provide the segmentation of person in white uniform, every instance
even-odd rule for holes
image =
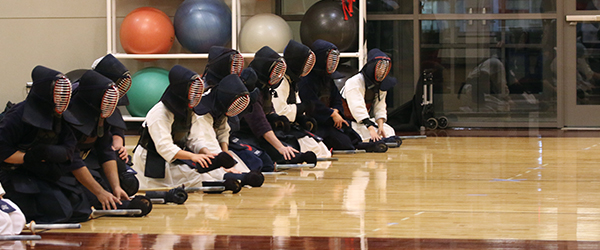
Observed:
[[[234,178],[240,181],[242,186],[249,185],[253,187],[260,187],[264,181],[264,177],[261,172],[262,165],[246,165],[243,159],[238,156],[235,152],[229,150],[229,142],[230,128],[228,124],[228,118],[239,114],[247,108],[250,102],[250,95],[245,85],[237,74],[231,74],[225,77],[204,96],[199,105],[194,108],[195,112],[200,115],[197,120],[197,126],[193,126],[192,137],[201,137],[206,146],[208,151],[213,153],[218,152],[227,152],[238,162],[233,168],[238,171],[227,172],[223,169],[216,169],[204,174],[212,176],[216,180],[220,180],[230,178]]]
[[[9,199],[3,198],[5,191],[0,183],[0,235],[16,235],[20,234],[26,223],[25,217],[23,213],[18,206]]]
[[[393,128],[385,123],[387,119],[387,110],[386,99],[387,91],[391,89],[396,83],[396,79],[387,75],[391,69],[391,60],[386,54],[378,49],[371,49],[368,54],[367,62],[363,67],[359,73],[348,79],[340,92],[346,103],[353,120],[351,126],[361,137],[363,141],[379,141],[383,139],[388,142],[396,145],[391,146],[398,146],[401,142],[400,138],[396,136]],[[372,110],[374,117],[369,116]]]
[[[160,100],[147,114],[145,122],[145,129],[135,150],[133,160],[133,168],[138,174],[141,189],[164,187],[172,187],[184,185],[188,187],[202,187],[204,180],[202,174],[221,167],[230,168],[237,163],[228,153],[212,154],[202,142],[200,138],[190,136],[190,132],[198,117],[192,109],[200,102],[204,89],[204,83],[198,74],[177,64],[169,71],[169,79],[170,83]],[[230,180],[228,184],[240,183],[236,180]]]
[[[276,52],[268,46],[264,46],[255,53],[255,57],[249,65],[256,73],[258,79],[256,83],[256,87],[259,91],[257,101],[253,103],[248,107],[248,111],[240,114],[239,130],[232,132],[232,137],[238,139],[242,143],[265,151],[273,162],[284,164],[295,164],[305,162],[309,164],[315,164],[317,158],[314,152],[308,151],[304,152],[300,152],[297,144],[297,140],[283,141],[276,133],[279,127],[285,126],[287,118],[280,117],[274,113],[272,101],[272,90],[276,89],[284,77],[287,65],[284,59]],[[273,171],[275,167],[267,168],[263,167],[262,172],[268,172]],[[270,120],[268,117],[277,117],[278,121]]]
[[[316,54],[316,61],[313,70],[299,82],[299,94],[303,101],[311,104],[311,108],[305,110],[305,114],[311,117],[317,121],[317,125],[316,134],[322,138],[325,145],[332,150],[353,150],[357,149],[369,152],[386,152],[388,148],[383,142],[363,142],[359,134],[351,128],[349,123],[346,119],[343,99],[333,79],[340,75],[336,70],[339,63],[340,52],[334,44],[324,40],[319,39],[314,42],[310,48]]]
[[[204,174],[206,176],[211,176],[218,180],[222,180],[226,174],[231,178],[232,175],[242,182],[242,185],[249,184],[249,179],[245,173],[251,170],[260,171],[264,163],[258,156],[233,141],[234,138],[230,138],[231,128],[229,124],[237,124],[239,114],[246,109],[247,105],[241,109],[245,94],[243,93],[248,92],[246,86],[254,86],[257,80],[256,72],[251,68],[243,69],[244,64],[244,60],[240,53],[236,50],[219,46],[212,46],[209,51],[207,64],[203,76],[206,84],[209,89],[199,104],[195,109],[197,114],[206,114],[201,116],[205,121],[198,120],[203,124],[196,126],[203,129],[194,132],[204,132],[202,136],[210,152],[227,152],[239,162],[233,168],[241,173],[225,173],[222,169],[217,169]],[[218,84],[228,75],[237,75],[243,83],[242,88],[236,88],[236,84],[229,84],[233,79],[228,79],[227,87]],[[258,93],[256,89],[253,99],[249,93],[246,101],[255,100]],[[254,186],[261,186],[263,180],[259,180],[249,185]],[[251,175],[259,179],[265,177],[261,174],[256,174],[252,173]],[[212,91],[212,87],[221,86],[218,91]],[[214,130],[205,129],[212,126]],[[227,110],[228,106],[235,110]],[[240,178],[240,176],[246,176],[246,178]],[[236,101],[241,101],[235,105]],[[231,117],[235,121],[230,121]]]
[[[286,117],[291,124],[290,133],[297,138],[301,151],[312,151],[319,157],[324,158],[331,157],[331,153],[323,142],[323,139],[315,135],[317,121],[305,115],[304,110],[309,106],[302,102],[298,93],[298,84],[301,78],[309,74],[315,65],[316,57],[309,47],[291,39],[284,50],[284,58],[287,64],[286,74],[280,85],[276,88],[272,101],[274,110],[277,115]]]

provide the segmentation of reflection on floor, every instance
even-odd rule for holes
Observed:
[[[70,234],[56,233],[44,233],[44,239],[40,241],[9,243],[0,243],[0,248],[9,246],[13,249],[35,249],[39,250],[54,249],[72,250],[101,249],[126,249],[130,250],[149,249],[212,249],[217,250],[240,249],[338,249],[425,249],[437,250],[450,249],[476,249],[481,250],[490,249],[600,249],[600,242],[539,241],[535,240],[491,240],[447,239],[408,239],[386,238],[352,238],[330,237],[290,237],[268,236],[233,236],[199,235],[116,234],[102,233],[91,233],[87,234],[75,233]]]
[[[290,170],[274,175],[268,175],[262,188],[244,188],[240,193],[206,194],[192,192],[184,205],[169,204],[157,205],[146,218],[103,217],[84,222],[81,229],[41,231],[42,239],[33,246],[22,241],[20,247],[31,249],[67,249],[71,248],[96,249],[112,248],[131,249],[425,249],[498,249],[513,248],[568,249],[575,248],[598,249],[600,245],[600,184],[600,167],[600,131],[569,131],[553,129],[450,129],[413,133],[400,134],[407,137],[401,146],[382,153],[333,155],[340,161],[322,162],[314,169]],[[127,144],[132,145],[138,138],[127,139]]]

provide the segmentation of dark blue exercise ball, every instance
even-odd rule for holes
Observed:
[[[352,77],[358,73],[358,69],[354,66],[353,66],[346,64],[340,64],[337,69],[336,71],[341,78],[339,78],[333,79],[335,84],[339,91],[340,90],[344,87],[344,86],[347,80]]]
[[[358,34],[358,9],[354,8],[352,17],[348,16],[348,20],[344,20],[344,12],[342,6],[342,2],[338,0],[322,0],[312,5],[305,13],[301,22],[300,29],[300,34],[302,43],[310,47],[315,40],[320,39],[328,41],[336,45],[340,51],[346,51],[350,49],[357,50]]]
[[[194,53],[207,53],[212,46],[226,46],[231,39],[231,28],[232,24],[230,8],[221,0],[185,0],[178,8],[174,17],[174,25],[176,37],[183,47]]]

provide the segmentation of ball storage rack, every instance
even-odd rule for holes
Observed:
[[[117,9],[117,0],[106,0],[106,10],[107,42],[107,54],[111,54],[119,59],[204,59],[208,59],[208,53],[180,53],[158,54],[129,54],[118,51],[118,42]],[[340,57],[347,58],[357,58],[359,70],[366,63],[367,55],[367,45],[365,37],[366,13],[366,1],[357,1],[359,11],[354,13],[359,15],[358,32],[358,40],[359,42],[358,51],[354,52],[344,52],[340,53]],[[240,0],[231,0],[232,24],[231,47],[239,51],[240,50],[239,41],[239,34],[242,26],[241,17]],[[125,122],[143,122],[146,117],[141,117],[123,116]],[[245,58],[254,58],[254,53],[240,53]]]

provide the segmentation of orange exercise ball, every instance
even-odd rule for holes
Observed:
[[[135,54],[161,54],[168,53],[172,46],[175,38],[174,28],[171,20],[164,12],[152,7],[142,7],[134,10],[125,17],[121,25],[120,32],[120,41],[122,46],[126,53]]]

